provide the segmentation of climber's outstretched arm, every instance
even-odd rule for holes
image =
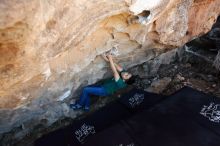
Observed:
[[[107,56],[110,63],[110,66],[114,76],[116,82],[117,81],[121,78],[120,77],[119,74],[116,68],[111,55],[109,55]]]
[[[106,55],[103,54],[101,55],[103,59],[107,62],[109,62],[109,60],[106,56]]]
[[[118,72],[124,71],[123,70],[123,68],[118,64],[114,62],[114,64]]]
[[[123,68],[118,64],[113,61],[116,68],[118,72],[124,71],[123,70]],[[101,56],[102,56],[105,61],[109,62],[109,60],[106,56],[102,54]]]

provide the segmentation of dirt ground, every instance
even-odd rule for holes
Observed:
[[[160,67],[157,75],[151,77],[147,77],[139,79],[139,83],[135,86],[137,87],[147,91],[150,91],[166,95],[169,95],[175,92],[185,86],[188,86],[203,92],[216,96],[220,98],[220,72],[213,67],[211,63],[203,59],[198,57],[191,54],[187,54],[186,58],[183,59],[183,61],[177,61],[167,65],[161,65],[161,67]]]

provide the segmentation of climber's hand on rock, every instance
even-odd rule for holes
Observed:
[[[110,55],[107,55],[108,60],[111,59],[112,59],[112,55],[108,54]]]

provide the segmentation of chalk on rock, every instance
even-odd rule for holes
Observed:
[[[110,55],[115,56],[115,57],[120,55],[118,50],[118,46],[114,46],[113,48],[105,53],[103,54],[107,56],[108,55]]]
[[[62,95],[58,97],[57,101],[62,101],[68,97],[70,96],[71,92],[69,89],[68,91],[67,91]]]

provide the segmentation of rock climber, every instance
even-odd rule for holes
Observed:
[[[84,88],[79,100],[74,104],[70,104],[70,108],[74,109],[75,110],[80,109],[84,109],[85,111],[89,111],[90,107],[90,95],[105,96],[111,95],[113,94],[120,89],[124,88],[128,85],[130,85],[134,83],[135,81],[135,76],[134,76],[130,73],[126,71],[119,65],[113,61],[113,59],[112,55],[106,55],[108,56],[102,55],[105,61],[109,62],[113,74],[113,78],[108,79],[104,81],[101,85],[97,86],[93,85],[94,86],[88,86]]]

